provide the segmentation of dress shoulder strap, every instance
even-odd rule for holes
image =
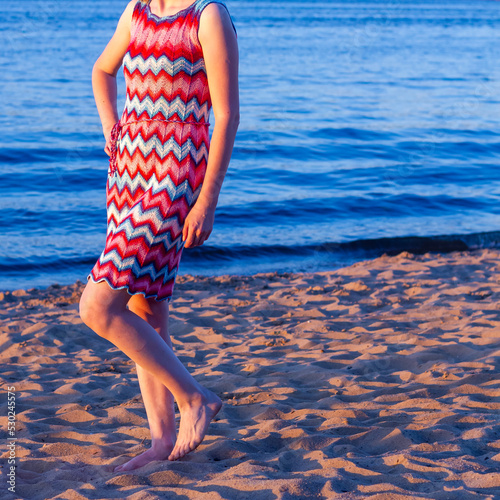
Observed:
[[[139,11],[143,10],[145,6],[149,3],[150,0],[136,0],[133,11],[133,17],[135,17]]]
[[[196,5],[195,7],[198,18],[201,14],[201,13],[206,6],[211,3],[218,3],[224,6],[229,15],[233,29],[237,35],[237,31],[230,14],[228,9],[225,3],[221,0],[197,0]]]
[[[148,0],[136,0],[133,11],[132,15],[132,19],[131,34],[132,34],[136,31],[140,17],[145,7],[148,3]]]

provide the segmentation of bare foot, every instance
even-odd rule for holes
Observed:
[[[151,448],[121,465],[114,468],[114,472],[121,472],[130,471],[141,467],[153,461],[166,460],[171,453],[174,447],[174,440],[156,441],[152,444]]]
[[[222,401],[216,394],[209,390],[204,388],[198,399],[187,406],[183,408],[179,408],[181,417],[178,436],[176,444],[168,459],[172,461],[177,460],[196,448],[203,440],[209,425],[211,421],[219,411],[222,405]]]

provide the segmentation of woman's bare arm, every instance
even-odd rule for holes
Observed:
[[[222,185],[229,163],[239,122],[238,53],[237,39],[228,13],[225,7],[216,3],[211,3],[205,7],[201,15],[198,36],[202,47],[215,122],[212,134],[208,162],[205,176],[201,191],[197,201],[186,219],[183,234],[186,247],[201,245],[208,237],[212,230],[215,210]]]
[[[130,31],[133,11],[136,0],[131,0],[121,16],[114,34],[104,50],[94,65],[92,73],[92,83],[95,101],[101,121],[104,135],[106,140],[105,152],[109,155],[111,154],[109,140],[110,133],[113,126],[119,119],[117,108],[117,91],[116,76],[122,64],[123,58],[128,48],[130,41]]]

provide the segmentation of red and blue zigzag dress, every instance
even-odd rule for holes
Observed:
[[[113,289],[126,289],[131,295],[139,293],[157,300],[171,300],[183,248],[182,231],[186,217],[199,195],[205,175],[209,150],[209,118],[211,103],[202,50],[197,34],[201,12],[212,0],[197,0],[188,7],[171,16],[160,17],[151,12],[148,1],[138,0],[133,11],[130,44],[123,60],[126,86],[126,100],[122,116],[112,131],[114,151],[111,156],[106,188],[107,206],[107,232],[105,248],[87,278],[97,282],[105,280]]]

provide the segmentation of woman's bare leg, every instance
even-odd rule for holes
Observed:
[[[136,363],[137,374],[151,434],[151,448],[114,469],[114,473],[133,470],[143,466],[152,461],[167,459],[174,447],[176,439],[175,412],[174,398],[171,392],[155,377],[141,367]],[[167,301],[157,301],[152,298],[148,299],[141,295],[133,295],[128,302],[128,308],[147,322],[167,344],[171,349],[173,348],[168,331],[169,310]]]
[[[198,383],[175,355],[173,351],[151,326],[142,318],[126,307],[131,297],[125,289],[114,290],[104,281],[97,283],[89,280],[80,300],[80,315],[83,321],[100,336],[108,340],[120,349],[131,359],[156,378],[169,389],[177,402],[181,418],[178,437],[174,448],[168,460],[176,460],[194,449],[202,442],[210,422],[221,408],[222,402],[218,396]]]

